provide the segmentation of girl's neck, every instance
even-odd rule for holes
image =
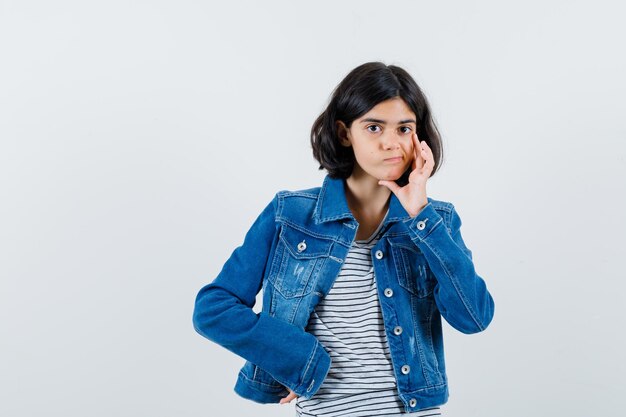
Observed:
[[[379,180],[360,170],[355,168],[351,176],[346,179],[346,197],[349,207],[354,215],[357,219],[365,217],[372,218],[378,218],[385,215],[389,203],[391,192],[387,187],[378,184]]]

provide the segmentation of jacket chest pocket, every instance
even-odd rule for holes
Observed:
[[[315,280],[310,278],[317,276],[323,267],[330,253],[333,241],[329,239],[319,238],[287,225],[282,225],[279,236],[279,240],[275,254],[271,273],[268,278],[276,290],[286,298],[300,297],[311,292],[314,287]]]
[[[431,296],[437,283],[436,279],[429,267],[423,252],[411,241],[409,237],[389,238],[398,281],[400,285],[416,297],[423,298]]]

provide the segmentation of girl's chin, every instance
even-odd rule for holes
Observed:
[[[395,181],[402,177],[403,172],[395,172],[393,173],[386,173],[379,177],[379,180]]]
[[[395,181],[402,177],[405,171],[402,171],[398,169],[392,170],[378,170],[366,171],[370,176],[375,178],[378,180]]]

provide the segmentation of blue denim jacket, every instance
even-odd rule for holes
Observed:
[[[347,205],[344,180],[325,177],[322,187],[296,191],[279,191],[254,222],[241,245],[234,250],[217,277],[197,293],[192,323],[197,332],[246,360],[238,375],[234,390],[243,397],[261,403],[277,403],[288,394],[286,386],[302,398],[311,398],[322,385],[331,365],[330,355],[316,337],[304,330],[314,308],[330,290],[356,235],[358,224]],[[372,249],[373,264],[398,392],[407,412],[445,403],[449,397],[444,358],[441,316],[458,331],[468,334],[482,331],[490,324],[494,313],[494,302],[483,279],[476,273],[470,252],[460,235],[461,220],[452,203],[427,198],[429,203],[412,219],[392,192],[384,227],[386,232]],[[262,311],[258,314],[253,311],[257,294],[263,289]],[[404,329],[399,335],[393,330],[398,326]]]

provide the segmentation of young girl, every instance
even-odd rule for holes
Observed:
[[[441,415],[440,406],[447,402],[449,394],[444,358],[441,316],[455,329],[467,334],[484,331],[494,315],[494,302],[483,279],[476,273],[471,253],[460,235],[461,218],[452,203],[427,197],[426,182],[441,164],[442,144],[425,96],[409,74],[397,66],[371,61],[352,70],[334,91],[330,103],[314,123],[311,133],[313,156],[328,173],[320,187],[294,191],[279,191],[250,227],[241,246],[235,249],[217,277],[197,293],[193,320],[197,332],[245,359],[234,388],[240,396],[261,403],[286,403],[296,398],[297,416],[426,416]],[[263,291],[262,313],[252,311],[257,293]]]

